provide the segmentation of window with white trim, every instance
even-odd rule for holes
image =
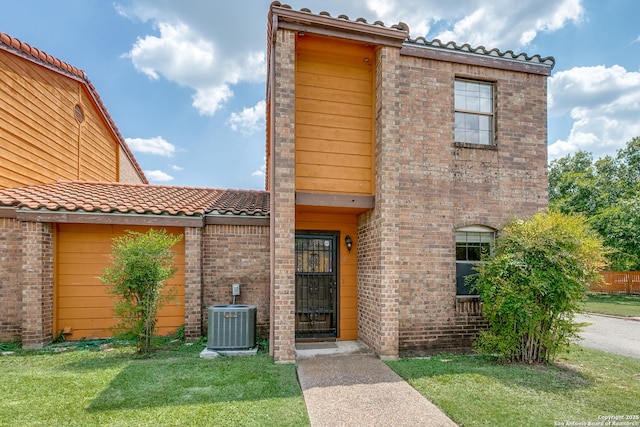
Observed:
[[[476,274],[474,266],[481,262],[483,257],[491,253],[496,234],[495,230],[486,226],[474,225],[456,229],[456,282],[458,295],[472,295],[471,288],[473,277],[467,278]]]
[[[460,79],[456,79],[454,88],[455,110],[455,142],[464,143],[486,145],[494,145],[494,85],[491,83]]]

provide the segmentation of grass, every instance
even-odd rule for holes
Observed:
[[[640,360],[606,353],[573,345],[569,353],[559,358],[556,364],[547,366],[535,365],[500,364],[490,358],[469,355],[459,356],[440,356],[427,359],[407,359],[388,363],[390,367],[405,379],[422,394],[444,410],[454,421],[463,426],[546,426],[569,425],[595,425],[606,415],[640,417]],[[629,425],[640,425],[640,418],[632,418]]]
[[[220,357],[213,359],[201,359],[198,354],[205,346],[204,341],[191,345],[182,343],[166,345],[147,359],[138,359],[132,346],[119,346],[98,351],[88,348],[73,348],[63,352],[47,351],[17,351],[12,355],[0,356],[0,426],[28,425],[33,426],[141,426],[145,425],[170,426],[303,426],[309,424],[305,404],[296,377],[294,365],[277,365],[264,353],[249,357]]]
[[[640,295],[610,294],[599,293],[589,294],[587,301],[585,303],[585,311],[595,313],[626,317],[640,317]]]
[[[192,345],[182,343],[166,344],[147,359],[139,359],[131,346],[121,345],[99,350],[97,345],[54,348],[38,351],[23,351],[15,346],[3,344],[3,351],[12,350],[13,354],[0,357],[0,425],[59,426],[139,426],[147,425],[170,426],[309,426],[305,404],[292,365],[276,365],[264,352],[252,357],[202,359],[198,356],[204,345],[202,341]],[[422,394],[443,409],[454,421],[463,426],[525,426],[585,425],[602,421],[603,416],[640,416],[640,360],[574,346],[553,365],[498,364],[494,359],[470,355],[438,356],[426,359],[407,359],[387,363]],[[632,418],[624,421],[640,423],[640,419]]]

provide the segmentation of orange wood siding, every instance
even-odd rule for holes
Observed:
[[[296,213],[296,230],[313,231],[339,231],[339,294],[338,340],[357,340],[357,269],[356,265],[357,237],[357,218],[355,214],[349,213],[334,213],[313,211],[312,208],[299,207]],[[346,235],[350,235],[354,243],[353,250],[349,253],[343,241]]]
[[[54,315],[54,334],[68,326],[72,328],[72,335],[66,339],[77,340],[86,337],[108,337],[113,335],[109,329],[117,323],[113,310],[113,297],[107,293],[107,286],[97,279],[103,273],[102,269],[110,265],[110,259],[112,238],[122,235],[128,230],[146,232],[150,227],[77,224],[59,224],[57,228],[56,243],[56,266],[55,273],[56,277]],[[184,324],[184,239],[173,248],[176,254],[174,261],[179,271],[168,281],[168,285],[172,286],[179,303],[173,302],[164,306],[160,312],[156,333],[160,335],[168,335]],[[167,227],[167,231],[173,234],[183,234],[183,229]]]
[[[301,191],[352,194],[372,194],[373,173],[372,169],[373,159],[372,142],[373,130],[373,66],[375,58],[372,46],[310,35],[297,37],[296,54],[295,121],[296,151],[296,190]]]
[[[118,181],[118,144],[82,83],[6,52],[0,51],[0,147],[0,188],[13,187],[54,181],[58,179],[77,179],[107,181]],[[80,125],[75,118],[74,108],[77,103],[83,108],[84,122]]]

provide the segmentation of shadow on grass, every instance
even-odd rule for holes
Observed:
[[[389,362],[388,365],[407,381],[426,379],[445,382],[456,381],[456,378],[473,377],[478,380],[484,378],[499,382],[510,388],[517,387],[527,388],[536,391],[548,393],[563,393],[569,390],[574,390],[591,387],[594,383],[594,378],[581,372],[576,368],[561,361],[550,365],[501,364],[495,359],[490,357],[470,355],[440,355],[425,359],[406,359],[395,362]]]
[[[231,358],[201,359],[196,355],[185,357],[173,357],[162,359],[129,359],[127,363],[104,390],[95,398],[87,408],[88,412],[107,411],[125,409],[138,409],[159,406],[190,405],[236,401],[265,400],[274,398],[301,397],[293,365],[277,365],[267,356],[256,356]],[[116,365],[122,361],[118,357],[110,361],[104,360],[107,364]],[[73,369],[86,369],[91,367],[81,364],[67,367]]]

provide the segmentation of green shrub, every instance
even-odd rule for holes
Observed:
[[[588,291],[590,283],[602,281],[599,271],[604,265],[604,259],[601,240],[587,225],[584,217],[551,212],[537,214],[525,221],[515,220],[505,226],[502,233],[496,240],[493,254],[477,267],[478,273],[474,288],[478,291],[489,328],[481,333],[475,343],[477,349],[482,353],[499,355],[502,360],[530,363],[539,362],[547,363],[575,337],[577,329],[572,316],[578,311]]]
[[[103,269],[103,275],[99,278],[102,282],[110,284],[109,293],[118,297],[114,305],[116,314],[122,320],[114,329],[135,339],[139,353],[148,355],[151,349],[158,311],[171,295],[162,292],[166,280],[173,276],[177,270],[173,263],[174,252],[170,248],[182,239],[182,235],[176,236],[167,234],[165,230],[151,230],[146,233],[127,231],[125,235],[113,239],[112,250],[112,266]]]

